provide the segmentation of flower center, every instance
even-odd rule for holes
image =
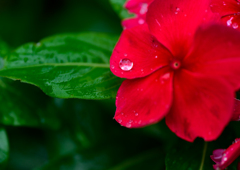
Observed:
[[[175,70],[180,68],[181,64],[180,61],[176,60],[173,60],[170,64],[171,68]]]

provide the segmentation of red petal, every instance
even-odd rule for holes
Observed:
[[[129,0],[125,6],[131,13],[135,13],[136,15],[136,17],[134,18],[127,19],[122,22],[123,27],[126,29],[126,28],[130,28],[135,27],[135,26],[144,24],[146,20],[146,12],[147,14],[149,4],[154,0]]]
[[[158,122],[167,114],[171,105],[172,99],[172,78],[173,74],[167,68],[163,68],[144,78],[137,79],[131,80],[125,80],[122,84],[118,92],[116,103],[117,108],[116,113],[114,118],[123,126],[130,128],[136,128],[141,127]]]
[[[148,75],[160,68],[167,65],[172,57],[169,51],[156,40],[148,31],[147,25],[142,25],[133,28],[124,30],[114,50],[110,60],[110,68],[113,73],[114,74],[119,77],[131,79],[139,77],[143,77]],[[124,63],[121,61],[130,61],[127,63],[131,63],[131,66],[124,68],[120,64]]]
[[[215,140],[221,133],[232,117],[232,113],[234,101],[234,92],[228,84],[221,79],[205,77],[186,71],[184,69],[174,75],[174,88],[173,103],[171,109],[169,113],[166,117],[166,122],[169,128],[174,132],[180,137],[188,141],[193,141],[197,137],[201,137],[208,141]]]
[[[209,0],[191,0],[193,1],[185,0],[155,0],[150,4],[149,9],[147,15],[147,22],[152,33],[158,40],[172,52],[174,56],[178,56],[181,57],[185,55],[191,44],[194,33],[201,23],[209,22],[215,20],[216,20],[216,14],[213,14],[210,8],[209,4]]]
[[[240,100],[236,99],[235,100],[234,110],[233,114],[232,121],[240,121]]]
[[[134,27],[140,25],[145,24],[146,16],[142,16],[140,17],[133,18],[127,19],[122,21],[122,25],[124,29],[126,29]]]
[[[240,87],[240,44],[240,32],[231,28],[221,25],[214,25],[199,29],[198,28],[193,45],[190,52],[184,60],[184,67],[189,70],[199,73],[214,77],[219,77],[223,78],[233,86],[234,90],[238,90]]]
[[[126,3],[125,8],[126,8],[131,12],[136,14],[138,15],[142,15],[147,13],[148,7],[148,5],[154,0],[130,0]]]
[[[240,12],[240,2],[239,2],[236,0],[212,0],[211,5],[210,5],[213,12],[217,12],[218,13],[222,16],[228,15]]]
[[[222,156],[220,164],[218,161],[216,164],[217,165],[213,165],[214,169],[224,169],[228,167],[239,155],[240,157],[240,138],[236,138],[238,139],[235,139],[234,143],[225,150]]]
[[[222,22],[226,25],[235,29],[240,30],[240,15],[239,14],[237,15],[233,14],[235,15],[232,15],[226,16],[222,18]]]

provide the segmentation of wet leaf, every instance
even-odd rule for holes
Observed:
[[[7,57],[4,64],[4,68],[0,70],[0,76],[21,80],[21,81],[39,86],[45,93],[53,97],[64,98],[102,99],[110,98],[114,98],[122,80],[112,74],[109,68],[109,59],[114,46],[117,40],[117,37],[109,35],[96,33],[84,33],[80,34],[74,34],[54,36],[43,40],[36,44],[32,43],[21,46]]]

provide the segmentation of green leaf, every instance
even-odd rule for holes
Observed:
[[[32,43],[27,44],[20,47],[6,58],[4,68],[0,70],[0,76],[21,80],[23,82],[33,84],[39,87],[47,94],[53,97],[64,98],[102,99],[110,98],[114,98],[122,80],[112,74],[109,68],[109,60],[112,51],[117,40],[117,37],[109,35],[97,33],[84,33],[80,34],[59,35],[45,39],[36,44]]]
[[[0,168],[3,169],[3,166],[4,168],[7,161],[9,156],[9,147],[7,135],[5,129],[1,127],[0,130]]]
[[[124,4],[126,3],[126,0],[110,0],[110,4],[111,3],[113,8],[119,16],[122,20],[123,19],[130,18],[134,16],[133,14],[129,14],[127,10],[127,9],[124,8]]]
[[[143,170],[147,169],[156,170],[164,168],[163,156],[161,151],[158,147],[153,150],[149,150],[144,152],[140,154],[132,155],[131,151],[125,152],[124,146],[119,146],[106,146],[102,148],[96,147],[98,148],[93,148],[80,151],[74,154],[70,154],[59,159],[50,162],[44,166],[35,170],[55,170],[62,169],[59,167],[64,167],[64,170],[71,170],[75,169],[88,170],[127,170],[134,169]]]
[[[36,167],[43,165],[44,163],[48,161],[48,154],[46,149],[45,142],[46,139],[44,134],[42,130],[38,129],[31,128],[15,127],[7,127],[6,130],[8,135],[10,148],[9,159],[8,163],[6,167],[7,170],[31,170]]]
[[[33,86],[8,79],[4,78],[0,78],[0,122],[5,125],[20,126],[46,127],[53,128],[58,128],[60,123],[58,118],[57,113],[54,109],[53,104],[51,104],[51,99],[43,93],[40,90]]]
[[[42,92],[42,91],[35,87],[27,84],[0,77],[0,123],[5,125],[20,126],[48,127],[53,128],[57,128],[59,125],[59,121],[56,115],[56,110],[55,112],[53,106],[51,103],[52,100]],[[0,67],[1,65],[1,61],[3,61],[3,57],[9,53],[9,49],[8,45],[4,42],[0,40]]]

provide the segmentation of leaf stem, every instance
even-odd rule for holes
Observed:
[[[205,141],[204,146],[203,153],[201,163],[199,170],[203,170],[204,163],[206,154],[207,148],[208,143],[206,142]]]

